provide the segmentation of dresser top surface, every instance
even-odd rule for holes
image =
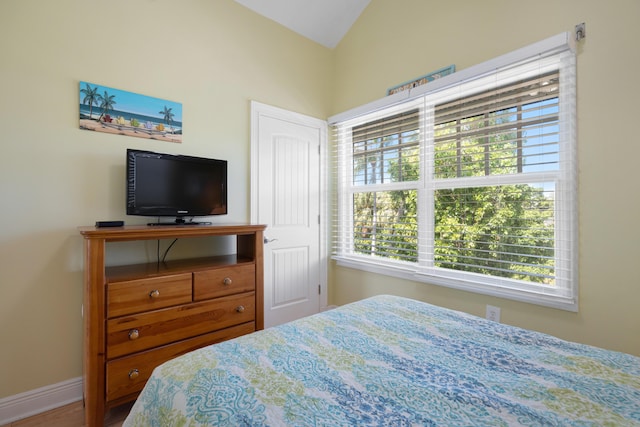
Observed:
[[[100,227],[90,226],[78,227],[79,232],[83,235],[85,239],[103,239],[108,241],[129,240],[157,239],[165,237],[189,237],[219,235],[250,234],[264,230],[267,225],[257,224],[222,224],[218,225],[164,225],[160,226],[134,225],[118,227]]]

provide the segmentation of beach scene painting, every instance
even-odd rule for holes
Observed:
[[[409,81],[388,89],[387,91],[387,95],[392,95],[396,93],[412,89],[453,73],[455,72],[455,64],[453,64],[430,73],[413,80]]]
[[[79,86],[79,103],[80,129],[101,132],[179,143],[182,143],[182,104],[175,102],[134,93],[91,83],[81,81]]]

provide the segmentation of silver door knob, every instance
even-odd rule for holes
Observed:
[[[264,240],[264,244],[267,244],[274,241],[276,241],[279,239],[275,238],[271,239],[265,236],[263,242]]]

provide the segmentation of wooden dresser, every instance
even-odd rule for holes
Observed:
[[[84,324],[84,353],[83,386],[86,426],[103,426],[105,412],[110,408],[135,399],[156,366],[179,355],[201,347],[263,329],[263,237],[264,225],[189,226],[131,226],[111,228],[80,227],[79,231],[84,238],[84,254],[85,262],[83,312]],[[229,255],[118,266],[106,266],[107,242],[168,239],[188,239],[207,236],[229,236],[236,239],[236,253]]]

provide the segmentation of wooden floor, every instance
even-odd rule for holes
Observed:
[[[1,426],[0,427],[31,427],[35,426],[58,427],[87,427],[84,422],[84,409],[82,400],[32,417]],[[112,409],[105,418],[105,427],[121,427],[123,422],[130,410],[133,402]]]

